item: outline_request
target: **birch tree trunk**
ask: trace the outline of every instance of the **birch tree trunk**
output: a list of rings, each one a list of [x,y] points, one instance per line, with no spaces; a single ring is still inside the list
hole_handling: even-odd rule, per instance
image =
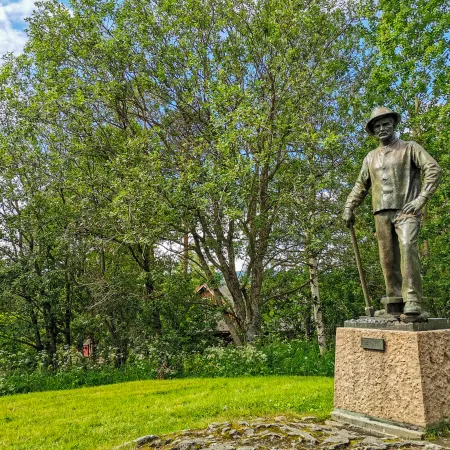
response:
[[[320,354],[322,357],[326,350],[326,339],[324,322],[323,318],[322,305],[320,299],[320,295],[318,283],[318,277],[317,258],[314,256],[310,256],[308,260],[310,276],[310,284],[311,294],[313,309],[314,321],[316,330]]]

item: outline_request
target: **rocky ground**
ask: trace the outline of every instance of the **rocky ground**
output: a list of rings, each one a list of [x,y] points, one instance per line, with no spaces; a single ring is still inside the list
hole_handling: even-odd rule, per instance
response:
[[[393,450],[397,449],[408,450],[412,449],[429,450],[444,450],[445,447],[429,441],[414,441],[383,437],[365,433],[331,420],[320,422],[314,417],[307,417],[300,419],[291,419],[282,416],[273,418],[259,418],[233,423],[229,422],[211,423],[206,429],[198,430],[187,430],[162,436],[151,435],[136,439],[133,443],[141,450],[291,450],[301,449],[310,450],[342,450],[346,449],[363,450]],[[132,443],[128,443],[116,449],[128,447]]]

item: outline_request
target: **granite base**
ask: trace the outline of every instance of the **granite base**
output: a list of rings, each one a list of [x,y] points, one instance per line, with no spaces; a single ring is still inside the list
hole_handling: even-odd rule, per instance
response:
[[[407,424],[390,421],[386,420],[382,420],[366,415],[343,410],[336,409],[331,413],[331,417],[336,421],[359,428],[365,432],[372,433],[376,435],[392,436],[409,439],[420,440],[424,438],[425,430],[423,427],[414,427]]]
[[[334,403],[335,409],[368,416],[377,420],[390,421],[422,429],[450,418],[450,329],[415,332],[400,330],[346,327],[337,329],[335,376],[335,394]],[[383,345],[363,346],[367,342]]]

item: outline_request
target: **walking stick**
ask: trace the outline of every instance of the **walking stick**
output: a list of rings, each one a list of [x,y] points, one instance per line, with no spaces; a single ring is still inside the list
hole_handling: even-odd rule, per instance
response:
[[[350,229],[350,233],[355,255],[361,283],[366,305],[365,312],[366,316],[373,317],[374,313],[374,309],[371,305],[367,287],[363,270],[359,249],[353,224],[351,224]]]

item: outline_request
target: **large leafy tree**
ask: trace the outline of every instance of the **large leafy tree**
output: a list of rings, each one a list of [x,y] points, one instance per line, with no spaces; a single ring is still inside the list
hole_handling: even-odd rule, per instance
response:
[[[354,18],[349,2],[341,5],[298,1],[265,1],[256,3],[208,2],[145,2],[130,0],[124,3],[72,1],[70,11],[56,2],[44,2],[30,22],[30,42],[27,49],[35,70],[32,77],[35,87],[55,116],[59,130],[69,137],[69,158],[80,159],[86,173],[80,173],[76,184],[91,201],[87,203],[86,226],[100,239],[111,239],[126,246],[137,263],[147,275],[146,289],[149,295],[153,292],[150,267],[155,249],[164,242],[180,242],[182,235],[189,234],[195,257],[192,261],[219,296],[216,272],[220,273],[230,292],[233,300],[228,309],[241,336],[250,341],[259,333],[261,292],[267,268],[273,269],[274,230],[278,225],[283,202],[288,205],[294,182],[298,185],[312,180],[312,176],[294,161],[307,157],[309,142],[323,140],[328,128],[324,124],[330,120],[336,123],[345,107],[341,99],[357,86],[354,66],[358,49]],[[238,274],[238,260],[245,261],[244,271]],[[155,326],[157,330],[158,314],[155,307]],[[314,150],[322,151],[320,142]]]

